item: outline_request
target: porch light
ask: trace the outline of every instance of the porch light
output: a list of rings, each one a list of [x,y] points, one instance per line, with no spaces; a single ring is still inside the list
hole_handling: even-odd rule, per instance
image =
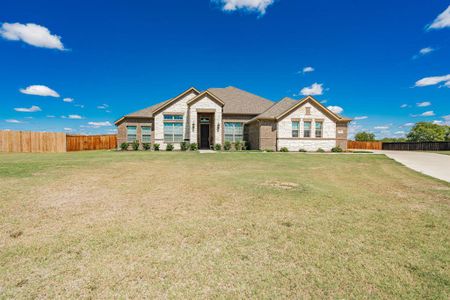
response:
[[[195,123],[192,123],[192,131],[195,131]]]
[[[217,132],[221,131],[220,130],[220,123],[217,123]]]

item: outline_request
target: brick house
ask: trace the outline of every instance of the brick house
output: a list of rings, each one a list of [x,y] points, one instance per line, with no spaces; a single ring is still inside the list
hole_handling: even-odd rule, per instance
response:
[[[159,143],[163,151],[168,144],[173,144],[175,149],[179,149],[181,142],[197,143],[200,149],[209,149],[216,144],[222,144],[226,141],[233,143],[237,141],[246,141],[249,149],[276,150],[286,147],[291,151],[302,149],[309,151],[315,151],[319,148],[329,151],[337,145],[346,150],[347,144],[347,132],[348,124],[351,120],[343,117],[329,110],[312,97],[308,96],[300,100],[285,98],[277,102],[272,101],[234,87],[212,88],[202,92],[194,88],[190,88],[177,96],[157,104],[124,116],[115,122],[118,129],[118,144],[137,140],[141,143]]]

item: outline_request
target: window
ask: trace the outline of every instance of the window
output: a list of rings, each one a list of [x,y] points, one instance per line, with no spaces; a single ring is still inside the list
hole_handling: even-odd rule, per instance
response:
[[[164,141],[167,142],[182,142],[183,140],[183,123],[177,122],[165,122],[164,125]]]
[[[142,126],[141,129],[142,139],[142,143],[150,143],[151,141],[151,127],[149,126]]]
[[[127,140],[128,142],[132,142],[136,140],[137,138],[137,131],[136,133],[137,126],[127,126]]]
[[[304,137],[311,137],[311,122],[309,121],[305,121],[304,124]]]
[[[183,120],[183,115],[164,115],[164,120]]]
[[[243,140],[243,123],[231,122],[225,122],[224,124],[225,130],[224,128],[225,137],[225,141],[234,142]]]
[[[306,112],[305,114],[308,115],[312,114],[311,113],[311,107],[307,107],[305,108]]]
[[[315,125],[315,137],[320,138],[322,137],[323,127],[323,123],[321,122],[316,122]]]
[[[164,141],[169,143],[176,142],[182,142],[183,140],[183,115],[169,114],[168,115],[164,115]]]
[[[299,137],[299,122],[297,121],[292,121],[292,137]]]

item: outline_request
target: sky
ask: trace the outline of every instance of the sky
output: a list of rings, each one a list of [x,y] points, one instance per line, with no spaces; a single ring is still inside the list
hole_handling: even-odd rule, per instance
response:
[[[0,129],[47,131],[61,131],[90,134],[115,132],[114,121],[124,115],[170,98],[193,86],[201,90],[213,87],[234,86],[275,101],[287,96],[296,99],[312,95],[330,109],[354,120],[351,124],[351,135],[362,130],[373,132],[379,137],[403,137],[415,122],[426,121],[450,125],[450,1],[431,0],[427,1],[281,0],[153,0],[70,0],[66,1],[32,0],[16,0],[3,2],[0,16]]]

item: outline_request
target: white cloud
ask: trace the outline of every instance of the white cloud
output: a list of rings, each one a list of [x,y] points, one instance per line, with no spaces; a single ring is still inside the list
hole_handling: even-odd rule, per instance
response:
[[[76,104],[73,106],[77,107],[84,108],[84,105],[80,104]]]
[[[444,124],[443,123],[443,121],[439,120],[435,120],[431,123],[435,124],[440,125]]]
[[[363,120],[368,118],[368,116],[358,116],[354,117],[354,120]]]
[[[427,101],[423,101],[425,102],[420,102],[416,104],[418,107],[427,107],[431,105],[431,102]]]
[[[214,2],[218,2],[222,4],[222,9],[225,11],[231,11],[242,10],[252,12],[256,12],[260,14],[260,15],[264,15],[266,12],[267,7],[274,3],[274,0],[211,0]]]
[[[328,106],[327,108],[334,113],[339,114],[343,112],[343,108],[339,106]]]
[[[109,106],[110,105],[104,104],[97,106],[98,109],[107,109]]]
[[[20,112],[36,112],[41,111],[41,108],[37,106],[34,105],[29,108],[14,108],[15,111]]]
[[[105,126],[112,126],[112,124],[108,121],[104,122],[88,122],[89,125],[98,127]]]
[[[64,130],[67,131],[73,131],[73,129],[72,128],[64,127]]]
[[[30,45],[38,47],[48,48],[61,50],[65,50],[60,37],[56,35],[52,35],[49,30],[45,27],[36,24],[30,23],[26,24],[16,23],[3,23],[0,29],[0,34],[4,39],[16,41],[22,41]]]
[[[60,95],[55,91],[46,86],[42,85],[31,85],[33,86],[28,86],[28,87],[24,89],[20,89],[20,92],[24,94],[41,96],[60,97]]]
[[[399,135],[403,135],[406,133],[403,131],[397,131],[393,134]]]
[[[413,56],[413,59],[416,59],[431,53],[432,52],[436,50],[437,49],[435,49],[431,47],[425,47],[427,48],[423,48],[419,50],[419,53]]]
[[[322,95],[323,93],[323,84],[321,84],[315,83],[308,87],[304,87],[300,92],[301,94],[305,96],[312,95]]]
[[[416,82],[415,85],[417,87],[421,87],[439,84],[439,83],[446,82],[445,84],[447,85],[450,84],[448,81],[450,81],[450,74],[442,76],[438,76],[426,77],[421,79]]]
[[[313,67],[309,66],[308,67],[304,67],[302,71],[302,73],[307,73],[315,71],[315,69]]]
[[[50,118],[55,118],[55,116],[53,115],[48,115],[45,117]]]
[[[401,126],[403,127],[411,127],[415,125],[415,123],[405,123],[405,124]]]
[[[63,101],[69,103],[73,102],[75,100],[72,98],[64,98]]]
[[[24,122],[14,119],[6,119],[8,120],[4,120],[8,123],[15,123],[20,124],[18,123],[22,123]]]
[[[402,108],[406,108],[409,106],[407,104],[403,104],[399,107]]]
[[[73,114],[66,116],[61,116],[61,118],[66,119],[66,118],[71,119],[83,119],[83,117],[79,115]]]
[[[379,130],[385,130],[389,129],[389,126],[375,126],[374,129]]]
[[[450,27],[450,6],[449,4],[448,8],[439,15],[438,16],[427,28],[428,30],[433,29],[440,29],[448,27]]]
[[[427,111],[419,115],[420,116],[428,117],[431,116],[435,116],[435,113],[432,111]]]
[[[325,99],[325,100],[320,101],[321,104],[325,104],[329,101]]]
[[[448,115],[441,117],[445,120],[444,124],[450,126],[450,115]]]

